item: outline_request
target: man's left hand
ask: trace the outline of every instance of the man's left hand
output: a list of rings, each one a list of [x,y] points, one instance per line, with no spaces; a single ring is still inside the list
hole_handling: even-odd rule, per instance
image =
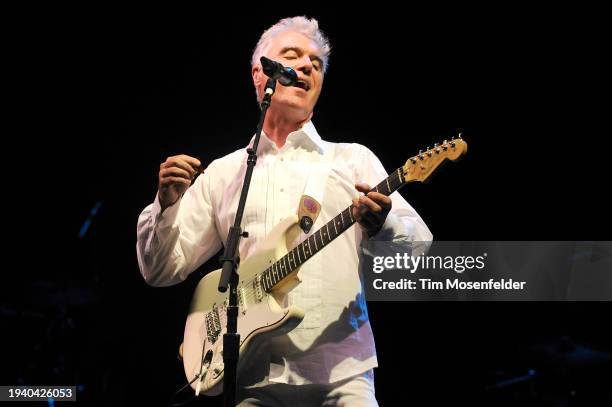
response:
[[[392,201],[389,197],[377,192],[368,192],[372,188],[364,183],[359,183],[354,186],[361,193],[359,197],[353,198],[352,214],[355,219],[367,233],[370,238],[380,231],[386,219],[388,214],[392,207]]]

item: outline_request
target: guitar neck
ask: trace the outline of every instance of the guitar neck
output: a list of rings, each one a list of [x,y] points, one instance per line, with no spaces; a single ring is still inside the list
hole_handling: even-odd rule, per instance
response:
[[[261,282],[264,290],[269,292],[280,282],[308,260],[348,229],[355,223],[352,213],[352,205],[351,205],[315,232],[305,240],[290,251],[262,273]],[[370,191],[378,192],[388,196],[389,195],[404,185],[405,181],[402,175],[402,168],[399,168]]]

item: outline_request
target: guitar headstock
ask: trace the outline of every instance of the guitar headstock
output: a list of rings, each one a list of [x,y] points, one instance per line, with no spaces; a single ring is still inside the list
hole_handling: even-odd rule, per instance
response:
[[[420,151],[418,155],[410,158],[402,168],[403,176],[405,183],[416,181],[425,182],[437,168],[446,160],[456,161],[467,152],[467,143],[461,137],[460,133],[458,138],[454,138],[449,141],[445,139],[442,144],[434,144],[433,148],[429,148],[425,151]]]

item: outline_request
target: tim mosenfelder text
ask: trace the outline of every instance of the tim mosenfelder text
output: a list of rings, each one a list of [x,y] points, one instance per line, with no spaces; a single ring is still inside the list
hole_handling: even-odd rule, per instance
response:
[[[418,270],[431,270],[452,271],[459,273],[475,270],[484,270],[487,252],[480,256],[429,256],[424,254],[414,257],[406,253],[398,253],[394,256],[373,256],[373,272],[379,274],[387,270],[405,270],[413,274]],[[526,282],[507,279],[480,281],[462,281],[458,278],[452,279],[446,279],[445,283],[427,278],[420,278],[416,280],[405,278],[394,281],[385,281],[381,278],[373,279],[373,286],[375,290],[396,289],[413,290],[446,290],[450,289],[471,290],[521,290],[525,288]]]

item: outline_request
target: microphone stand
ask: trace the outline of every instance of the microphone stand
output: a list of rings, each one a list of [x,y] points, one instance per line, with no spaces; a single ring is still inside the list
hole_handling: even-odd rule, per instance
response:
[[[252,175],[257,159],[257,150],[266,114],[276,87],[276,79],[269,78],[266,84],[265,92],[260,105],[261,111],[253,146],[248,149],[247,167],[234,224],[230,229],[224,253],[220,260],[223,266],[218,288],[219,292],[227,292],[229,282],[229,304],[227,308],[227,329],[223,339],[224,381],[223,385],[224,401],[224,407],[235,407],[237,376],[237,367],[239,356],[240,336],[237,330],[238,307],[237,290],[239,279],[237,271],[240,260],[238,249],[241,237],[248,238],[248,232],[242,230],[240,226],[242,221],[245,205]]]

